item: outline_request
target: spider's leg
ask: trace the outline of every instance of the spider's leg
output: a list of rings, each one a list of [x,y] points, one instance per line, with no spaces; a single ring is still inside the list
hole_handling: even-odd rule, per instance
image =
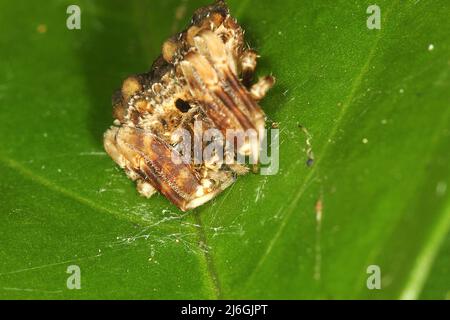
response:
[[[222,190],[221,188],[212,188],[208,180],[202,179],[189,163],[186,163],[178,153],[174,151],[172,147],[156,135],[150,132],[137,128],[123,126],[119,128],[113,128],[106,133],[105,142],[105,149],[118,164],[126,169],[128,175],[134,180],[143,181],[138,184],[138,191],[146,196],[153,191],[150,187],[152,187],[160,192],[183,211],[194,208],[210,200]]]
[[[112,127],[105,133],[104,140],[104,146],[106,151],[111,157],[120,167],[124,169],[127,175],[131,180],[136,181],[137,187],[138,192],[144,197],[149,198],[157,191],[151,184],[147,182],[136,173],[132,168],[131,164],[123,155],[118,145],[117,138],[120,128],[116,127]]]
[[[272,76],[265,76],[267,77],[260,78],[257,83],[254,84],[250,89],[250,93],[253,99],[257,101],[259,101],[263,99],[268,91],[272,88],[275,83],[275,78]]]
[[[252,83],[257,64],[257,59],[258,57],[257,52],[251,49],[246,49],[248,50],[243,51],[239,58],[239,62],[241,73],[242,83],[248,88],[250,88]]]

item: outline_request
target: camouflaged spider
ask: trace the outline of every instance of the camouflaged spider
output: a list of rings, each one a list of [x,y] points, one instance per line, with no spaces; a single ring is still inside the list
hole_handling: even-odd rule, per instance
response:
[[[179,141],[172,135],[178,128],[183,128],[194,134],[195,129],[194,122],[200,122],[203,130],[215,128],[224,133],[228,130],[245,131],[251,129],[261,132],[265,125],[265,114],[257,103],[274,84],[274,77],[266,76],[253,85],[251,83],[256,66],[257,54],[245,45],[243,30],[231,15],[224,0],[218,0],[211,5],[201,8],[195,12],[190,25],[187,29],[167,40],[162,47],[162,54],[154,63],[150,72],[130,77],[124,81],[122,89],[113,96],[113,105],[114,125],[104,134],[104,146],[107,152],[118,165],[123,168],[129,177],[136,182],[138,191],[148,198],[158,190],[183,211],[195,208],[210,200],[234,182],[236,175],[248,173],[248,167],[239,163],[228,164],[204,158],[202,164],[196,164],[192,161],[172,161]],[[258,141],[245,140],[243,147],[236,151],[234,155],[241,154],[257,158],[260,146]]]

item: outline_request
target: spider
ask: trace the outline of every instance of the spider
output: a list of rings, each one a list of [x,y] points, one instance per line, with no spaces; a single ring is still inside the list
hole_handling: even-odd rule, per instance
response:
[[[164,42],[161,56],[154,62],[149,72],[128,77],[123,83],[122,87],[113,97],[113,107],[114,125],[104,133],[104,148],[111,157],[137,185],[137,189],[142,196],[149,197],[158,191],[183,211],[195,208],[209,201],[233,183],[238,175],[243,175],[249,171],[248,165],[232,161],[223,161],[215,152],[199,161],[184,158],[180,151],[180,136],[175,133],[182,129],[193,137],[213,129],[227,137],[219,143],[223,146],[235,145],[236,136],[228,138],[228,132],[237,132],[237,138],[243,133],[252,130],[257,133],[259,139],[250,139],[245,136],[239,148],[224,151],[228,158],[235,159],[239,156],[252,157],[257,163],[260,146],[260,134],[265,126],[265,115],[258,103],[274,84],[275,80],[272,76],[261,77],[256,83],[252,84],[258,56],[256,52],[245,45],[243,30],[231,15],[224,0],[217,0],[211,5],[199,9],[195,12],[188,28]],[[211,141],[201,141],[201,148],[207,148]]]

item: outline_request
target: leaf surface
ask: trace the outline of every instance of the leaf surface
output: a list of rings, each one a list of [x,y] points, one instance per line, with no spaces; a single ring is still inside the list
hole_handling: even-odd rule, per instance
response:
[[[450,181],[450,65],[449,4],[445,1],[378,1],[381,12],[381,30],[369,30],[366,26],[368,1],[284,1],[229,0],[231,10],[245,29],[249,42],[260,54],[258,74],[275,74],[278,83],[261,104],[270,120],[280,123],[279,173],[272,176],[249,175],[241,178],[228,190],[208,204],[185,215],[159,195],[149,200],[139,197],[133,185],[102,150],[102,134],[112,122],[110,96],[127,75],[147,71],[166,37],[184,28],[194,10],[208,1],[78,1],[82,14],[82,30],[67,30],[66,25],[68,1],[31,2],[22,0],[0,3],[0,71],[0,147],[0,298],[349,298],[448,298],[448,274],[450,207],[448,188]],[[67,290],[67,269],[71,264],[80,266],[82,290]],[[382,290],[367,290],[368,266],[379,265],[382,278]],[[315,156],[313,167],[306,166],[307,139]]]

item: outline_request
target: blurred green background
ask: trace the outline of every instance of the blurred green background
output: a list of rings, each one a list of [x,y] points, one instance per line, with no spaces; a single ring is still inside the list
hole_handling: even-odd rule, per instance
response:
[[[103,151],[102,134],[112,122],[110,97],[127,75],[147,71],[165,39],[186,26],[194,10],[210,1],[156,0],[12,1],[0,0],[0,298],[77,299],[86,298],[214,299],[218,298],[325,299],[445,299],[450,297],[450,238],[447,233],[450,223],[450,40],[449,1],[376,1],[381,10],[381,30],[369,30],[366,26],[368,1],[228,0],[232,13],[245,28],[248,41],[261,55],[258,73],[275,75],[279,82],[262,103],[269,119],[280,124],[280,172],[273,176],[248,175],[239,179],[230,189],[196,211],[183,214],[160,195],[148,200],[139,197],[134,186]],[[66,8],[73,3],[81,7],[81,30],[66,29]],[[369,290],[366,285],[368,266],[377,264],[381,271],[381,290]],[[81,268],[81,290],[67,290],[67,269],[72,264]],[[306,166],[306,135],[297,125],[301,124],[309,131],[316,163],[311,167]],[[322,219],[317,221],[317,203],[322,202]]]

